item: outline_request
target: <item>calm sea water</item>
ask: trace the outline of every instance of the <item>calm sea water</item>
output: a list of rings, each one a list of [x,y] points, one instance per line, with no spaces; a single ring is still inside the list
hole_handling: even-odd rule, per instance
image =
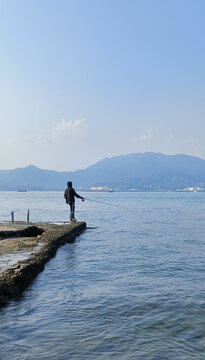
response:
[[[87,222],[88,229],[73,243],[61,247],[54,258],[46,265],[45,269],[35,280],[20,299],[13,301],[6,307],[0,310],[0,360],[47,359],[51,360],[112,359],[161,360],[165,359],[190,360],[205,360],[205,193],[81,193],[88,198],[117,205],[116,207],[88,201],[84,203],[77,199],[76,206],[76,218]],[[25,220],[27,209],[30,209],[31,221],[67,221],[68,211],[61,192],[38,192],[18,193],[0,192],[1,209],[0,214],[0,221],[9,220],[10,212],[14,209],[16,220]]]

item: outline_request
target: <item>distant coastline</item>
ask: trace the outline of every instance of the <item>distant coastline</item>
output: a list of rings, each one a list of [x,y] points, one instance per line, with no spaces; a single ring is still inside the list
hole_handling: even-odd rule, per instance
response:
[[[136,154],[123,155],[104,159],[86,169],[74,171],[60,172],[49,170],[44,170],[32,165],[23,168],[19,168],[12,170],[0,170],[0,191],[17,191],[21,192],[32,191],[60,191],[65,189],[67,181],[71,180],[75,188],[81,191],[101,191],[112,192],[125,191],[142,192],[183,191],[192,192],[205,191],[205,160],[195,157],[183,154],[173,155],[166,155],[158,153],[134,153]]]

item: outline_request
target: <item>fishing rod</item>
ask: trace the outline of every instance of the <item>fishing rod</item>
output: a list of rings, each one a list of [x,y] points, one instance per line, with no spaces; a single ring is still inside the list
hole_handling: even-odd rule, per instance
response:
[[[117,205],[105,202],[95,200],[87,198],[83,198],[86,200],[98,203],[111,206],[116,207],[123,207],[118,205]]]

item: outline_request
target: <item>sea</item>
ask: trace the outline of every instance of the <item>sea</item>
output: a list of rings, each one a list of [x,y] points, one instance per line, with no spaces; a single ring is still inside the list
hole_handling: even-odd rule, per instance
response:
[[[44,269],[22,295],[0,310],[0,360],[82,360],[129,360],[205,360],[205,193],[201,192],[79,192],[86,199],[84,203],[76,198],[76,219],[87,223],[87,230],[77,237],[74,243],[64,245],[58,249],[56,256],[47,263]],[[30,221],[61,223],[68,221],[69,211],[63,197],[63,192],[14,192],[0,192],[0,222],[10,221],[10,213],[14,210],[15,220],[26,220],[27,210],[30,209]]]

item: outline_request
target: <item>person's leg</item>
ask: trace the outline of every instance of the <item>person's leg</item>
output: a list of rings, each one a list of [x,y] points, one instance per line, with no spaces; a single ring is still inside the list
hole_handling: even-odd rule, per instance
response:
[[[70,204],[70,219],[71,221],[74,220],[75,205],[74,201],[73,203]]]
[[[71,221],[73,217],[72,204],[72,203],[69,204],[70,208],[70,219]]]
[[[75,204],[73,201],[72,206],[72,215],[73,221],[75,218],[75,214],[74,216],[75,210]]]

